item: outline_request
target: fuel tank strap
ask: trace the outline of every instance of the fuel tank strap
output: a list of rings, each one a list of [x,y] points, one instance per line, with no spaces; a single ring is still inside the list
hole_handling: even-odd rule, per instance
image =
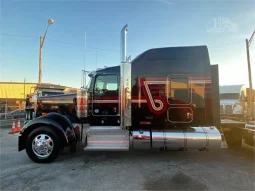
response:
[[[206,143],[206,149],[208,149],[209,145],[209,141],[208,132],[203,128],[205,127],[201,127],[203,130],[204,131],[206,140],[205,139]]]

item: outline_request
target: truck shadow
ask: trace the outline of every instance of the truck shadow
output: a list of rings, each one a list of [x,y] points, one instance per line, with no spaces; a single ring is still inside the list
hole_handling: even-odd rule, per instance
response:
[[[102,162],[113,161],[111,162],[123,161],[131,159],[134,161],[138,160],[138,161],[146,159],[148,161],[172,161],[179,160],[184,161],[195,160],[199,160],[203,161],[210,160],[210,161],[214,160],[224,162],[228,162],[233,160],[233,156],[237,160],[241,160],[250,163],[254,163],[255,158],[254,151],[248,150],[241,147],[237,148],[225,149],[218,149],[210,151],[200,151],[196,150],[184,151],[162,151],[158,149],[142,150],[118,151],[84,151],[82,145],[78,146],[77,145],[77,149],[76,153],[70,154],[68,148],[63,151],[60,155],[60,160],[72,160],[72,158],[78,157],[86,161],[91,160],[94,162]]]
[[[134,181],[136,180],[135,176],[142,176],[140,180],[144,190],[211,190],[210,186],[208,186],[208,182],[221,181],[210,179],[208,181],[208,176],[212,177],[218,173],[225,179],[222,181],[227,180],[231,169],[238,168],[241,172],[245,172],[249,174],[253,174],[254,164],[254,153],[241,148],[235,149],[221,149],[205,152],[193,150],[189,151],[161,151],[157,149],[146,150],[116,151],[83,151],[83,147],[77,149],[77,152],[73,154],[69,154],[68,150],[62,153],[57,160],[57,163],[63,163],[66,167],[70,166],[74,170],[89,173],[97,173],[101,175],[107,173],[117,173],[120,179],[123,174]]]
[[[185,174],[181,172],[176,172],[178,173],[175,173],[171,176],[166,176],[159,178],[149,179],[145,181],[144,185],[144,189],[149,190],[206,190],[208,189],[207,186],[198,180]]]

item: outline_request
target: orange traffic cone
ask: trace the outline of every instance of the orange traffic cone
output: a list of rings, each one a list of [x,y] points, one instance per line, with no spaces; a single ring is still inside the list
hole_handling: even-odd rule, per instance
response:
[[[11,132],[12,134],[16,133],[15,122],[13,119],[12,129],[11,127]]]
[[[16,132],[20,132],[21,130],[20,124],[20,120],[18,120],[17,127],[16,128]]]

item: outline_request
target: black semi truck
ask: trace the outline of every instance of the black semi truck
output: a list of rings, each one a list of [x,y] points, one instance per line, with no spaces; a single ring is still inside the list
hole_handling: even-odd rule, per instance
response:
[[[19,151],[25,149],[29,157],[35,162],[52,162],[64,147],[69,147],[74,150],[78,142],[82,142],[85,151],[106,150],[114,150],[127,151],[131,149],[154,149],[187,151],[193,149],[204,151],[221,147],[222,140],[220,130],[220,115],[219,92],[218,69],[217,65],[210,65],[209,53],[206,46],[175,47],[156,48],[143,52],[130,63],[126,55],[126,45],[127,25],[121,30],[122,51],[121,62],[119,66],[111,67],[89,73],[90,81],[87,87],[79,89],[76,94],[68,94],[38,97],[35,110],[36,114],[34,119],[27,121],[23,127],[19,139]]]

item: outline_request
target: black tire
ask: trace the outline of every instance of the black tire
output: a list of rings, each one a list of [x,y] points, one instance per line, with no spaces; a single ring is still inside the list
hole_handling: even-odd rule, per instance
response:
[[[49,163],[55,160],[59,154],[61,149],[61,141],[59,137],[55,131],[49,127],[45,126],[41,126],[32,131],[28,136],[26,142],[26,152],[30,159],[35,162],[38,163]],[[53,149],[49,156],[46,158],[41,158],[35,154],[32,148],[32,143],[35,137],[41,134],[45,134],[49,136],[50,136],[53,141],[54,144]]]
[[[237,148],[241,147],[242,143],[242,138],[241,134],[237,134],[234,130],[233,132],[226,133],[225,137],[229,148]]]
[[[76,153],[76,144],[73,144],[69,146],[69,150],[70,154],[72,154]]]

